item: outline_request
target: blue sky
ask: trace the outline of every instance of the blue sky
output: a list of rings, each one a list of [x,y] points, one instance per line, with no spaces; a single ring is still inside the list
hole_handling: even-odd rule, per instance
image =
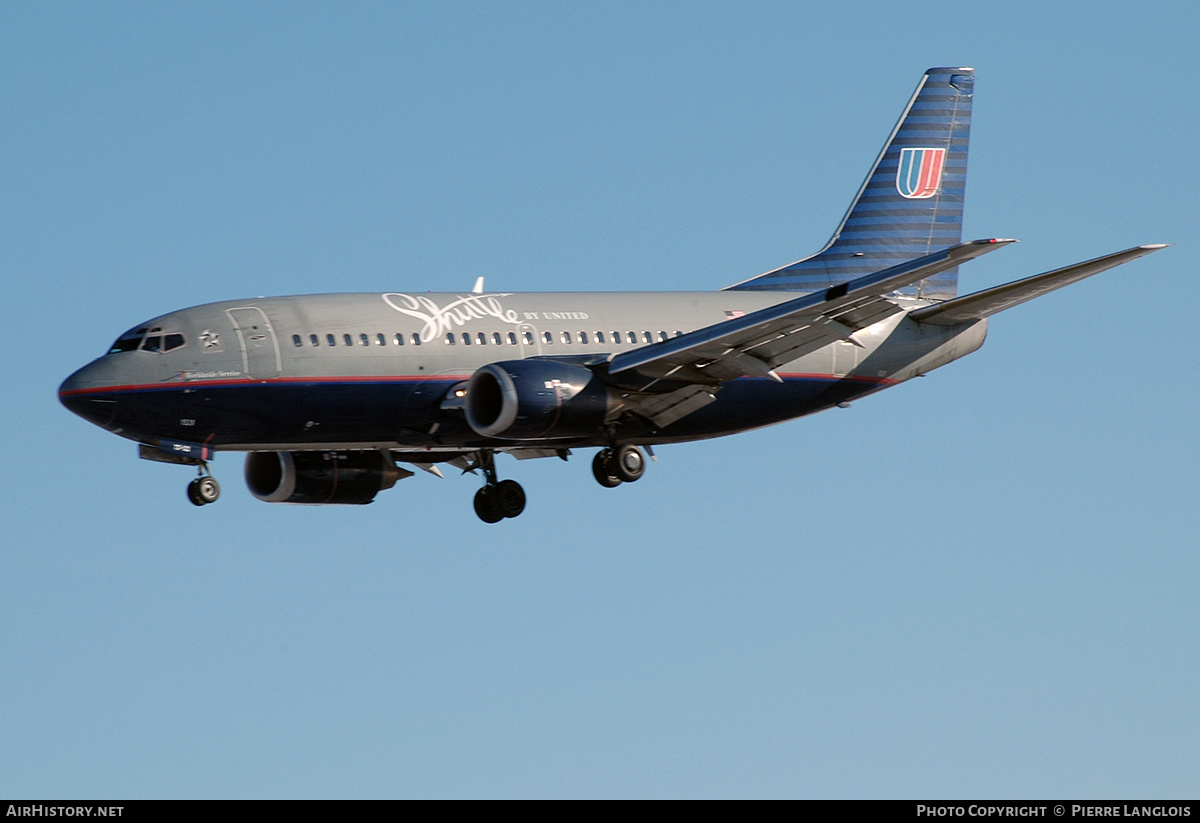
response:
[[[1197,551],[1197,296],[1193,276],[1200,13],[1193,3],[941,4],[833,6],[765,3],[591,4],[6,4],[0,8],[2,279],[6,307],[0,517],[0,795],[38,797],[475,797],[479,796],[1194,797],[1200,790],[1200,562]],[[1169,249],[996,317],[985,348],[965,360],[840,411],[713,442],[663,448],[642,482],[608,491],[591,480],[589,458],[501,464],[531,496],[522,518],[486,527],[469,510],[475,479],[412,477],[365,508],[269,506],[244,491],[238,455],[214,462],[225,491],[218,505],[195,510],[184,497],[189,470],[136,460],[135,447],[72,416],[55,401],[57,384],[137,321],[190,304],[264,294],[469,288],[479,274],[499,291],[715,289],[815,251],[833,229],[925,67],[968,64],[978,70],[964,236],[1023,240],[964,268],[959,287],[973,290],[1141,243],[1172,242]]]

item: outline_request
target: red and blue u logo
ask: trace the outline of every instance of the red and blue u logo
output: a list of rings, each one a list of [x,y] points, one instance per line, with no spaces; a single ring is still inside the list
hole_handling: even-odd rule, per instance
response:
[[[896,186],[899,193],[902,197],[910,199],[925,199],[934,196],[940,187],[946,152],[945,148],[901,148]]]

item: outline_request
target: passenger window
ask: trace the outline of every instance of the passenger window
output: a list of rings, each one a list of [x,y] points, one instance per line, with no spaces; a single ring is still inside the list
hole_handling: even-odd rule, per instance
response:
[[[320,346],[320,340],[318,334],[310,334],[309,337],[311,346],[316,347]]]
[[[516,345],[517,341],[516,334],[510,331],[507,335],[507,340],[510,345]]]
[[[498,332],[493,332],[493,341],[495,345],[503,345],[502,335]]]
[[[579,332],[579,342],[583,344],[588,343],[588,336],[586,332]]]
[[[627,332],[628,338],[628,342],[634,345],[637,341],[636,333],[632,331]]]
[[[572,341],[572,337],[570,332],[565,331],[561,333],[562,340],[564,344],[570,344]]]
[[[652,343],[653,339],[651,334],[648,330],[643,332],[644,340],[647,343]]]
[[[326,341],[329,346],[332,347],[336,346],[336,339],[335,335],[331,334],[326,334]]]
[[[477,338],[479,345],[487,345],[487,338],[486,333],[482,332],[478,332]]]
[[[412,342],[414,346],[421,346],[421,339],[419,333],[412,333]]]
[[[605,343],[605,337],[604,333],[600,331],[595,331],[595,343]]]
[[[471,345],[472,341],[471,336],[469,332],[463,332],[462,334],[463,344],[467,346]]]
[[[619,332],[612,332],[612,337],[613,343],[617,344],[621,344],[621,336]]]
[[[453,332],[447,332],[445,339],[445,343],[451,346],[455,345],[456,341],[455,336]]]
[[[377,333],[376,338],[377,345],[382,346],[386,346],[386,339],[383,333]]]
[[[532,345],[534,341],[532,332],[526,330],[522,332],[524,343],[527,345]]]
[[[404,346],[404,338],[403,333],[396,333],[394,339],[394,344],[397,346]]]
[[[658,333],[660,342],[665,342],[668,338],[667,332],[660,330]]]
[[[553,344],[553,337],[551,332],[545,331],[543,335],[544,342],[548,344]]]
[[[681,331],[677,330],[674,333],[674,337],[680,337],[684,334]]]
[[[365,333],[360,333],[360,341],[362,346],[369,346],[369,336]]]
[[[185,345],[185,337],[181,334],[170,334],[165,336],[165,344],[164,351],[171,351]]]
[[[301,336],[298,334],[293,334],[292,336],[294,347],[300,347],[303,345]]]
[[[353,346],[353,341],[351,336],[348,332],[343,335],[344,344],[347,346]]]

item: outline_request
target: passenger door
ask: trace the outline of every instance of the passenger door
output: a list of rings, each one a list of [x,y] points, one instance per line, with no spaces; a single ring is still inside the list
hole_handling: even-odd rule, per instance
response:
[[[281,374],[281,356],[276,336],[270,321],[262,310],[257,307],[240,307],[226,310],[237,332],[242,349],[245,375],[254,379],[273,379]]]

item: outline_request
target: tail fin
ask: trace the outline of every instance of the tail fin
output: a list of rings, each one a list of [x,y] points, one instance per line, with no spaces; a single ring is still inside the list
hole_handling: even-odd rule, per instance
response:
[[[960,244],[974,75],[973,68],[931,68],[926,72],[837,230],[824,248],[815,255],[732,286],[736,290],[814,290],[828,287]],[[957,285],[957,269],[951,269],[901,291],[938,300],[955,296]]]

